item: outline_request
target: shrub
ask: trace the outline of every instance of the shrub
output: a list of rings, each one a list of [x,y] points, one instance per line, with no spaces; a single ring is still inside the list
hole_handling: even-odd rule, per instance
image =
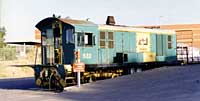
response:
[[[17,58],[16,55],[16,48],[14,47],[2,47],[4,48],[0,48],[0,60],[4,60],[2,61],[9,60],[13,60]]]

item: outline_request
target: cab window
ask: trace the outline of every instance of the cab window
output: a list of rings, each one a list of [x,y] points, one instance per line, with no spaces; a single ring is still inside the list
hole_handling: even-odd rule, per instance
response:
[[[172,47],[172,36],[170,35],[168,35],[168,49],[171,49]]]
[[[100,46],[101,48],[105,48],[105,32],[101,31],[100,34]]]
[[[94,37],[93,33],[84,33],[80,32],[78,33],[77,34],[77,46],[81,46],[90,47],[94,45],[95,45],[95,35]]]
[[[67,29],[66,32],[66,43],[74,43],[73,30],[74,29]]]

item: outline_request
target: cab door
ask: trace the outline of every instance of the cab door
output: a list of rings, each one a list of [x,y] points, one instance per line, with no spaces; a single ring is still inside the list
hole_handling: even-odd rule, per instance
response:
[[[107,32],[101,31],[100,34],[100,47],[98,51],[99,63],[104,64],[108,64],[113,62],[114,48],[114,36],[113,32],[109,31],[111,32]]]
[[[63,36],[62,40],[63,48],[63,55],[62,53],[63,59],[63,64],[73,64],[75,56],[74,57],[75,46],[74,35],[75,37],[74,32],[74,28],[71,26],[66,25],[63,31],[64,34],[61,36]]]
[[[52,65],[56,62],[55,61],[54,58],[55,60],[54,53],[54,43],[53,30],[51,29],[46,29],[46,31],[42,32],[42,64],[45,65]]]

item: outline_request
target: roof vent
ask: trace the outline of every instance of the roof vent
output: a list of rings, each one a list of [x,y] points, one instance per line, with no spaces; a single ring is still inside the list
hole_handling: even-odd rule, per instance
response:
[[[109,25],[115,25],[115,23],[114,16],[108,16],[107,19],[106,24]]]

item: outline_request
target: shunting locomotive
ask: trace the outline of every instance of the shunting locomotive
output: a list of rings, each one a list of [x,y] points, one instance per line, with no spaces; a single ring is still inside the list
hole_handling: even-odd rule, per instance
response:
[[[126,74],[133,73],[137,71],[154,68],[158,66],[165,65],[172,62],[176,61],[176,35],[174,31],[166,30],[150,29],[140,28],[136,28],[129,26],[115,25],[114,16],[109,16],[107,20],[105,25],[99,25],[87,20],[76,20],[68,18],[64,18],[50,17],[44,19],[39,22],[36,26],[41,32],[41,43],[42,61],[41,65],[35,65],[35,75],[36,85],[46,88],[54,89],[61,88],[65,87],[69,85],[76,84],[76,73],[73,72],[73,65],[78,57],[81,59],[79,60],[85,64],[85,72],[81,73],[81,82],[89,82],[94,81],[98,79],[105,78],[111,78]],[[77,57],[77,51],[80,50],[80,52]]]

